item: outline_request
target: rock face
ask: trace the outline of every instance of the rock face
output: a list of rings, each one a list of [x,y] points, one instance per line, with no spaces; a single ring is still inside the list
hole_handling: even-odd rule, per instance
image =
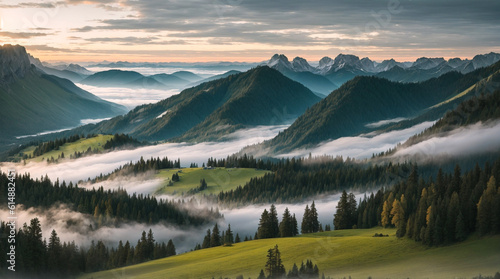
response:
[[[31,68],[31,64],[26,50],[23,46],[17,45],[13,46],[11,45],[7,44],[0,47],[0,83],[8,83],[18,78],[22,78],[29,72]]]

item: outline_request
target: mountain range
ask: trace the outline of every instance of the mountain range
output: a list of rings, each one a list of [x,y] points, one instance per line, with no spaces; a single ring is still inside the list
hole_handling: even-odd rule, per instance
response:
[[[76,126],[80,124],[80,120],[111,117],[127,112],[125,107],[103,100],[92,94],[77,87],[69,80],[46,74],[30,63],[30,59],[24,47],[20,46],[5,45],[0,47],[0,141],[12,141],[14,137],[46,131]]]
[[[495,63],[500,60],[500,54],[491,52],[487,54],[477,55],[471,60],[467,59],[454,58],[446,60],[443,58],[432,58],[422,57],[413,62],[398,62],[393,59],[385,60],[379,63],[372,60],[366,57],[361,59],[357,56],[348,54],[340,54],[333,59],[329,57],[323,57],[316,67],[311,66],[304,58],[296,57],[290,62],[286,56],[282,54],[275,54],[264,64],[281,72],[288,77],[302,83],[313,91],[325,96],[338,87],[357,76],[373,76],[382,77],[392,81],[403,82],[418,82],[427,80],[431,78],[436,77],[451,71],[456,71],[466,74],[479,68],[488,66]]]
[[[453,71],[420,83],[400,83],[373,76],[359,76],[349,81],[309,109],[302,115],[287,129],[271,140],[263,143],[259,148],[263,148],[275,154],[313,146],[325,141],[332,140],[342,137],[353,136],[379,131],[385,131],[404,128],[426,121],[439,119],[448,111],[455,108],[459,103],[471,97],[499,88],[500,70],[500,61],[488,67],[479,69],[466,74]],[[253,152],[250,148],[247,152]]]
[[[125,133],[142,140],[158,141],[165,140],[196,142],[210,140],[219,140],[228,134],[239,129],[260,125],[273,125],[289,123],[304,112],[308,108],[321,99],[303,85],[286,77],[279,72],[266,66],[261,66],[246,72],[232,74],[224,78],[206,82],[191,88],[185,89],[179,94],[154,104],[143,105],[135,108],[127,114],[96,124],[89,125],[78,128],[70,133]]]

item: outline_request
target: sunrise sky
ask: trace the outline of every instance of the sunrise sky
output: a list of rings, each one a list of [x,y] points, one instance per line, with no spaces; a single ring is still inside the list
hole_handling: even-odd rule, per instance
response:
[[[316,0],[309,1],[285,0],[156,0],[91,1],[71,0],[29,2],[5,0],[0,2],[0,44],[23,44],[30,53],[44,61],[69,61],[80,62],[119,61],[180,62],[231,61],[257,62],[269,59],[273,53],[283,53],[290,58],[300,56],[312,61],[317,61],[324,56],[334,57],[341,52],[379,60],[391,58],[401,61],[410,61],[422,56],[471,58],[476,54],[500,51],[500,1],[432,0]]]

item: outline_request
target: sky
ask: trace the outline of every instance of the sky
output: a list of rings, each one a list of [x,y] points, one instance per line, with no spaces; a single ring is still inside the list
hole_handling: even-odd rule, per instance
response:
[[[422,56],[450,58],[454,57],[471,58],[476,54],[500,52],[500,1],[470,0],[298,0],[123,0],[116,1],[106,0],[40,0],[2,0],[0,4],[0,44],[20,44],[25,46],[30,53],[44,61],[59,61],[78,62],[85,61],[190,62],[228,61],[260,62],[268,59],[275,53],[283,53],[291,58],[300,56],[312,61],[317,61],[324,56],[334,57],[340,53],[353,54],[379,61],[390,58],[402,61],[410,61]]]

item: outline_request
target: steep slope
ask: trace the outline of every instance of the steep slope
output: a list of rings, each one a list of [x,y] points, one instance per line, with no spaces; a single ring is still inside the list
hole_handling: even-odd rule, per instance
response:
[[[298,116],[320,99],[305,87],[285,77],[277,71],[266,67],[258,67],[247,72],[228,76],[228,77],[209,82],[184,90],[179,94],[154,104],[144,105],[137,107],[126,115],[117,117],[100,123],[96,125],[88,125],[71,132],[74,133],[88,132],[121,133],[126,133],[140,139],[157,141],[171,139],[180,136],[190,130],[185,136],[176,139],[194,141],[212,139],[217,139],[234,130],[242,127],[256,125],[281,124],[291,120],[286,117],[276,117],[276,112],[283,114],[284,110],[289,117]],[[228,129],[220,129],[214,133],[207,130],[220,125]]]
[[[346,83],[323,100],[309,109],[301,116],[286,130],[268,142],[264,143],[264,147],[270,148],[274,152],[282,152],[319,143],[324,141],[346,136],[351,136],[374,131],[367,124],[379,121],[403,117],[408,118],[415,118],[426,113],[430,107],[434,106],[454,97],[459,93],[474,85],[484,77],[496,72],[500,66],[500,62],[485,69],[481,69],[465,75],[455,72],[448,73],[438,78],[431,79],[426,82],[402,84],[374,77],[357,77]],[[440,108],[443,113],[454,104],[450,103]],[[441,117],[434,112],[434,119]]]
[[[177,140],[182,141],[197,141],[218,139],[222,136],[243,127],[261,125],[275,125],[293,121],[297,117],[301,114],[309,107],[320,100],[308,89],[302,85],[287,78],[276,71],[267,67],[259,67],[242,75],[232,84],[230,90],[235,91],[231,95],[230,99],[198,125],[194,127]]]
[[[68,80],[44,74],[31,65],[25,49],[21,46],[4,45],[0,50],[0,138],[13,140],[13,137],[50,130],[65,128],[78,125],[81,119],[111,117],[126,112],[125,108],[121,106],[105,101],[79,88]]]
[[[495,121],[500,119],[500,70],[493,75],[486,79],[478,83],[471,88],[467,90],[467,93],[474,96],[471,98],[466,98],[466,96],[460,96],[461,99],[465,99],[453,110],[448,112],[438,121],[434,125],[423,132],[408,139],[401,147],[404,148],[418,143],[432,137],[446,136],[451,131],[457,128],[475,124],[479,122],[485,123],[491,121]],[[474,94],[474,91],[481,94]],[[491,93],[490,90],[496,90]]]
[[[52,75],[69,80],[76,83],[79,82],[88,76],[92,74],[91,72],[80,66],[75,64],[71,64],[64,67],[53,68],[44,65],[39,59],[29,55],[29,59],[31,64],[35,65],[38,69],[47,74]]]

